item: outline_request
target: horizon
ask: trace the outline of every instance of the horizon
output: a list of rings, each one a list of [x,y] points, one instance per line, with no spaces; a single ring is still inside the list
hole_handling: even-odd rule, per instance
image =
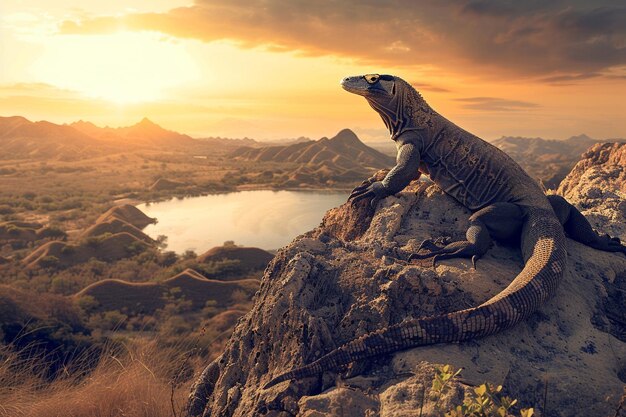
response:
[[[271,1],[260,7],[255,1],[242,1],[226,5],[210,0],[115,0],[106,3],[69,0],[33,0],[27,5],[18,0],[6,0],[0,7],[0,112],[63,124],[85,119],[99,126],[129,126],[145,116],[172,130],[196,137],[252,138],[266,140],[303,137],[318,138],[348,127],[366,141],[383,141],[389,138],[384,125],[363,99],[344,92],[338,84],[343,76],[368,73],[392,73],[405,79],[418,89],[434,109],[466,130],[491,141],[504,135],[564,139],[584,133],[595,138],[626,137],[626,113],[620,98],[626,95],[626,59],[621,46],[626,39],[623,9],[608,2],[558,1],[543,5],[476,1],[453,4],[432,2],[360,5],[351,3],[314,5],[295,3],[280,6]]]
[[[252,140],[260,143],[267,142],[275,143],[282,141],[293,141],[301,139],[305,139],[315,141],[325,138],[333,138],[343,131],[346,130],[353,132],[359,140],[365,143],[378,143],[392,141],[389,137],[385,138],[365,139],[355,129],[347,127],[341,128],[333,134],[327,134],[314,138],[301,135],[299,136],[276,138],[257,138],[252,136],[232,137],[228,137],[215,135],[197,136],[193,136],[183,131],[179,131],[168,128],[157,121],[153,120],[146,116],[142,117],[139,121],[126,125],[111,126],[109,125],[99,125],[88,120],[79,119],[68,123],[58,123],[48,120],[33,120],[21,115],[6,116],[0,115],[0,118],[9,118],[16,117],[23,118],[32,123],[45,122],[52,123],[61,126],[66,126],[73,127],[72,125],[78,123],[89,123],[100,129],[122,129],[137,126],[146,121],[160,128],[177,134],[186,135],[197,140],[214,139],[237,140]],[[483,138],[489,142],[504,138],[537,139],[551,141],[566,141],[575,138],[585,137],[595,141],[612,140],[626,140],[620,137],[604,138],[593,137],[584,132],[570,136],[558,138],[550,138],[508,135],[503,135],[493,138]]]

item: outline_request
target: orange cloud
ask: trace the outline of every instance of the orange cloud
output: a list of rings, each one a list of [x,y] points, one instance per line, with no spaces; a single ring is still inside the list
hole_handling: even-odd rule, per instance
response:
[[[564,77],[570,80],[585,79],[586,75],[626,66],[626,7],[609,0],[603,0],[591,3],[583,0],[557,0],[550,2],[526,2],[474,0],[457,1],[441,0],[362,2],[351,0],[340,2],[321,2],[276,0],[236,1],[197,0],[193,6],[174,9],[166,13],[132,14],[120,17],[98,17],[78,22],[66,20],[60,28],[63,33],[99,33],[113,31],[123,28],[160,31],[178,37],[199,39],[207,42],[224,39],[234,40],[245,46],[265,45],[277,50],[298,50],[307,55],[332,54],[351,57],[373,63],[398,66],[433,66],[454,72],[543,78]]]

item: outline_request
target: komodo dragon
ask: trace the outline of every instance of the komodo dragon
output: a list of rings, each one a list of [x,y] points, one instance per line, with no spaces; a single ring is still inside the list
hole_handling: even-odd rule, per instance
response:
[[[510,327],[527,317],[553,294],[563,275],[566,264],[565,234],[577,241],[599,250],[626,253],[626,247],[616,238],[598,235],[580,212],[560,196],[546,196],[537,183],[515,162],[498,148],[463,130],[434,111],[411,85],[396,76],[370,74],[343,78],[342,87],[349,92],[363,96],[382,118],[397,146],[397,163],[382,181],[367,181],[355,188],[349,198],[353,201],[370,198],[373,207],[381,199],[399,192],[422,174],[426,174],[449,195],[473,212],[465,241],[454,242],[440,248],[431,241],[424,241],[420,247],[429,247],[428,254],[411,254],[408,259],[433,258],[433,264],[437,259],[472,258],[473,263],[487,252],[493,239],[508,240],[521,235],[521,248],[525,267],[502,292],[477,307],[436,316],[413,319],[372,332],[349,342],[311,363],[278,376],[265,385],[266,389],[283,381],[313,376],[365,358],[422,345],[461,341],[493,334]]]

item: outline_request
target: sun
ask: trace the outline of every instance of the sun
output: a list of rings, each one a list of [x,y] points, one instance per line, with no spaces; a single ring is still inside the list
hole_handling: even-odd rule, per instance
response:
[[[102,99],[122,104],[155,101],[168,98],[168,92],[174,87],[187,84],[199,78],[198,66],[184,44],[157,33],[143,32],[119,32],[105,35],[58,35],[51,38],[43,54],[33,67],[34,75],[43,82],[62,88],[79,92],[88,97]]]

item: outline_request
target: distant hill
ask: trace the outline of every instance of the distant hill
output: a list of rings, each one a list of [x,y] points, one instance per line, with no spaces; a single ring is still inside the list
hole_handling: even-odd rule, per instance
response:
[[[275,256],[270,253],[262,249],[251,247],[227,246],[221,246],[213,248],[201,255],[197,256],[197,261],[201,263],[217,262],[224,260],[235,260],[240,262],[242,268],[246,270],[255,270],[264,269]]]
[[[113,234],[105,234],[98,236],[90,236],[87,240],[72,244],[60,241],[51,241],[40,246],[22,260],[27,269],[41,267],[63,268],[86,262],[92,258],[107,262],[114,261],[130,257],[150,246],[147,241],[127,232],[121,232]]]
[[[395,158],[397,151],[396,143],[393,140],[389,139],[384,141],[377,141],[367,142],[368,146],[379,151],[384,154],[391,156]]]
[[[239,148],[231,153],[231,157],[238,160],[264,162],[289,163],[296,167],[281,174],[285,183],[281,185],[292,185],[296,186],[302,183],[325,183],[358,180],[370,175],[376,170],[393,166],[395,162],[393,158],[369,147],[359,140],[355,133],[348,129],[344,129],[332,138],[325,138],[315,141],[307,141],[285,146],[270,146],[254,148],[248,147]]]
[[[112,128],[108,127],[100,128],[90,122],[79,121],[71,124],[70,126],[78,130],[95,138],[111,141],[120,140],[129,140],[134,144],[164,145],[191,144],[195,141],[189,136],[165,129],[144,117],[141,121],[134,125],[126,127]]]
[[[331,139],[325,137],[317,141],[307,141],[285,146],[272,146],[257,148],[241,148],[233,152],[232,156],[242,159],[258,161],[291,162],[316,165],[331,162],[344,168],[353,168],[364,165],[373,168],[379,168],[388,167],[389,157],[369,147],[359,140],[355,133],[348,129],[344,129]]]
[[[55,159],[71,161],[86,157],[101,154],[107,144],[67,125],[59,125],[45,121],[33,122],[19,116],[13,117],[0,117],[0,159]]]
[[[583,134],[564,140],[551,140],[539,138],[513,137],[502,137],[490,142],[504,151],[523,167],[533,178],[540,179],[547,188],[556,189],[560,183],[580,159],[582,154],[590,147],[600,141]],[[626,141],[626,139],[609,139],[608,141]]]
[[[133,206],[128,204],[113,207],[100,216],[93,225],[86,229],[80,236],[78,241],[70,243],[58,240],[51,241],[39,246],[22,260],[27,268],[64,268],[86,262],[92,258],[104,261],[114,261],[132,256],[157,243],[140,230],[155,221]],[[16,224],[2,223],[0,227],[0,239],[3,232],[9,236],[20,234],[26,237],[33,236],[30,240],[37,240],[36,236],[64,237],[51,234],[54,230],[43,228],[36,230],[26,224]]]
[[[144,233],[138,228],[127,222],[114,218],[108,218],[108,219],[98,222],[85,230],[80,236],[81,239],[100,236],[107,234],[115,234],[125,232],[149,244],[155,244],[154,240]]]
[[[55,228],[45,227],[41,224],[32,222],[14,221],[8,221],[6,222],[0,222],[0,246],[7,244],[15,248],[25,247],[27,242],[35,242],[39,240],[50,238],[55,239],[65,239],[67,236],[65,232]]]
[[[275,145],[282,146],[300,143],[312,141],[313,140],[307,137],[301,136],[302,137],[294,138],[286,138],[282,139],[268,140],[258,141],[257,143],[267,146],[270,145],[274,146]]]
[[[260,145],[260,143],[253,139],[247,138],[237,139],[239,138],[233,138],[211,137],[201,138],[195,139],[201,142],[211,145],[217,145],[231,147],[249,146],[251,147]]]
[[[209,144],[227,146],[233,147],[234,146],[238,147],[243,146],[255,147],[278,146],[282,146],[311,141],[312,139],[302,136],[297,138],[291,138],[268,140],[257,140],[246,137],[242,138],[231,138],[215,137],[199,138],[196,140],[202,141]]]
[[[192,302],[195,309],[204,307],[207,301],[215,301],[217,307],[227,307],[236,302],[233,298],[240,297],[250,298],[258,290],[259,281],[255,279],[247,279],[227,282],[207,279],[195,270],[188,269],[175,276],[162,282],[156,282],[134,283],[126,281],[113,279],[106,279],[90,285],[78,293],[75,297],[92,296],[100,304],[97,308],[104,311],[111,310],[120,310],[135,313],[151,314],[157,309],[162,308],[170,301],[172,296],[181,297]]]
[[[134,206],[129,204],[122,204],[124,205],[115,206],[109,209],[96,220],[96,224],[113,219],[117,219],[130,224],[139,229],[143,229],[148,225],[156,222],[155,218],[151,218]]]
[[[0,159],[39,159],[69,161],[74,161],[103,155],[128,149],[146,147],[167,147],[175,150],[177,146],[202,146],[201,142],[186,135],[164,129],[146,118],[134,125],[121,128],[99,127],[90,122],[80,121],[67,125],[61,125],[45,121],[32,122],[21,116],[0,117]]]

